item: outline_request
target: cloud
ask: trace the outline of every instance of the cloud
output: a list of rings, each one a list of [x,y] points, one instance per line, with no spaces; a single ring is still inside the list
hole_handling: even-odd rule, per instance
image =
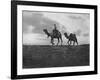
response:
[[[85,31],[89,30],[90,24],[90,14],[86,13],[85,14],[83,13],[78,14],[80,13],[78,13],[74,14],[73,12],[72,14],[68,14],[67,17],[69,18],[70,22],[72,25],[73,26],[75,26],[75,28],[80,29],[81,29],[82,32],[84,30]]]
[[[23,18],[22,22],[23,21],[23,32],[27,32],[27,29],[24,29],[24,28],[28,28],[29,27],[25,25],[30,25],[35,26],[35,29],[38,28],[41,26],[39,25],[41,21],[42,17],[42,14],[38,13],[37,15],[36,12],[29,12],[25,11],[24,13],[23,11],[23,16],[22,20]],[[33,30],[35,31],[37,30]],[[31,14],[31,15],[30,16],[30,14]]]
[[[88,37],[89,35],[89,33],[84,33],[83,35],[84,37]]]
[[[33,31],[33,33],[43,33],[43,29],[46,28],[48,28],[50,31],[54,26],[54,24],[60,24],[55,21],[45,17],[43,15],[41,12],[29,12],[25,11],[27,12],[23,12],[23,32],[27,32],[28,29],[26,29],[30,27],[26,25],[31,25],[35,27]]]
[[[78,30],[74,32],[77,36],[81,36],[82,31],[79,29]]]

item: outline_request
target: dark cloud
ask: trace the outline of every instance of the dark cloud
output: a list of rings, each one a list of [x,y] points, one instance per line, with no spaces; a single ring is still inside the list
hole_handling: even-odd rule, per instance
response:
[[[27,13],[25,10],[23,13],[23,19],[22,17],[23,21],[22,19],[23,23],[23,32],[27,32],[28,25],[31,25],[35,27],[33,30],[34,33],[43,33],[43,29],[46,28],[49,30],[51,30],[54,25],[55,24],[59,25],[59,23],[55,21],[48,19],[50,18],[44,17],[44,15],[40,12],[31,12]],[[30,14],[28,13],[32,13],[32,15],[25,15],[25,13]]]

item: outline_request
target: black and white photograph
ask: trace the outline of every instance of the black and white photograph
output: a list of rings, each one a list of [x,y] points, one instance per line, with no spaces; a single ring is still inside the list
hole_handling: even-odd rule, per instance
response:
[[[67,66],[65,67],[76,66],[84,66],[89,65],[89,60],[90,48],[89,50],[90,44],[90,40],[89,42],[90,36],[90,14],[88,13],[73,13],[61,12],[63,13],[57,12],[45,12],[27,11],[23,11],[22,14],[22,18],[23,42],[23,68],[36,68],[55,67],[62,67]]]
[[[12,21],[12,71],[12,78],[16,78],[15,75],[19,78],[31,78],[48,77],[65,76],[76,75],[97,74],[97,46],[96,39],[97,41],[96,29],[97,31],[97,7],[92,5],[65,4],[57,3],[29,2],[20,1],[18,2],[13,2],[12,5],[12,15],[13,13]]]

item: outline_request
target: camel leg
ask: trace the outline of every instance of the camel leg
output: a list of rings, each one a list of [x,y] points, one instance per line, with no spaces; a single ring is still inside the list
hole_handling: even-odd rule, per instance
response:
[[[76,38],[76,42],[78,46],[78,42]]]
[[[52,38],[51,41],[51,43],[53,46],[52,42]]]
[[[57,37],[58,41],[57,46],[59,43],[59,37],[58,39]]]
[[[78,41],[76,41],[76,42],[78,46]]]
[[[77,44],[78,46],[78,42],[76,42]]]
[[[69,44],[70,40],[69,39],[67,43],[69,45],[71,44]]]
[[[70,46],[72,42],[73,41],[70,41]]]
[[[73,41],[73,45],[75,45],[75,41]]]
[[[78,45],[77,37],[76,39],[75,37],[75,41],[77,44]]]
[[[68,46],[69,44],[69,39],[67,42]]]
[[[51,38],[51,44],[54,45],[53,40],[53,38]]]
[[[63,42],[62,37],[61,36],[60,41],[61,39],[61,46]]]

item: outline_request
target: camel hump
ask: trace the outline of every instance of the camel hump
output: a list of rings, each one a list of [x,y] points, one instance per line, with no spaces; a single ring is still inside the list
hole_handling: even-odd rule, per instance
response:
[[[73,34],[74,37],[76,37],[76,34]]]
[[[73,33],[69,33],[71,34],[68,36],[72,37],[73,35]]]
[[[77,38],[76,37],[76,34],[70,33],[69,37],[73,39]]]

